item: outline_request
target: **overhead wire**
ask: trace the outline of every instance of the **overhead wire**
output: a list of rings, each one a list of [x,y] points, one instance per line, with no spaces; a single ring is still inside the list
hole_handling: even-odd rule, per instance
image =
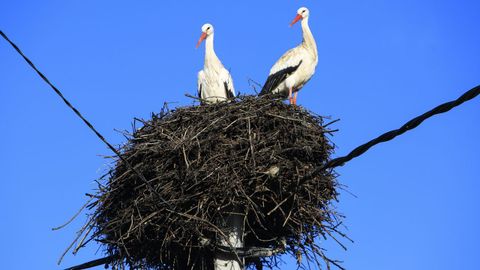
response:
[[[0,34],[22,57],[28,64],[55,92],[62,100],[94,133],[106,146],[118,156],[125,165],[134,172],[149,189],[153,193],[157,195],[162,202],[168,204],[168,202],[161,197],[158,192],[154,190],[152,186],[148,181],[143,174],[142,174],[129,163],[114,146],[110,144],[98,130],[81,114],[80,111],[71,104],[57,87],[42,73],[14,42],[12,42],[4,32],[0,30]]]

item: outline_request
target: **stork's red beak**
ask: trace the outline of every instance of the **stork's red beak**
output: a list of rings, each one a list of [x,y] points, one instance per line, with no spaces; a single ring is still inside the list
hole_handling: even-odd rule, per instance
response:
[[[198,48],[202,42],[202,41],[206,39],[207,35],[205,32],[202,32],[202,33],[199,40],[198,41],[197,46],[196,44],[196,48]]]
[[[300,14],[297,14],[297,15],[292,22],[291,21],[290,28],[292,26],[297,22],[303,18]]]

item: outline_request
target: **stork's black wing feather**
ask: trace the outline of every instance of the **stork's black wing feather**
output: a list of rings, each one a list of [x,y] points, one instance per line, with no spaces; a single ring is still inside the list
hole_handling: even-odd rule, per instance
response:
[[[203,99],[201,92],[202,90],[202,84],[199,84],[198,91],[197,89],[198,93],[198,98]]]
[[[270,93],[284,81],[290,75],[298,69],[302,62],[302,60],[297,64],[299,65],[288,67],[268,76],[267,80],[262,88],[261,92],[260,92],[259,96],[265,95]]]
[[[224,82],[224,86],[226,93],[226,97],[229,99],[234,98],[234,93],[233,95],[232,89],[229,89],[228,84],[227,82]]]

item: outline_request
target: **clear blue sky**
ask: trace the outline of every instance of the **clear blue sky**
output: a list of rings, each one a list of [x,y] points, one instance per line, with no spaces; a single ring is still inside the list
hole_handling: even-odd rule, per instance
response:
[[[270,67],[282,53],[301,42],[300,26],[288,27],[298,7],[305,5],[311,10],[310,24],[318,45],[319,59],[316,74],[300,93],[298,103],[317,113],[342,119],[335,127],[341,129],[333,139],[338,147],[336,155],[343,155],[356,146],[443,102],[456,98],[465,91],[480,83],[480,2],[475,0],[414,0],[278,1],[30,1],[0,1],[0,28],[11,37],[38,66],[112,143],[119,144],[125,141],[114,129],[129,129],[132,117],[147,117],[152,112],[158,112],[165,101],[174,102],[171,106],[184,105],[191,102],[183,93],[196,93],[196,74],[203,66],[203,47],[194,49],[202,23],[211,22],[216,28],[216,51],[226,67],[231,69],[237,91],[250,94],[247,78],[263,83]],[[345,251],[330,243],[326,244],[332,257],[342,260],[348,269],[478,269],[480,234],[480,100],[476,99],[448,113],[429,120],[413,131],[389,143],[380,145],[361,157],[338,169],[339,179],[355,197],[343,191],[336,208],[346,215],[347,234],[356,241]],[[94,182],[108,166],[108,162],[99,156],[112,154],[4,41],[0,39],[0,143],[1,147],[0,232],[0,256],[3,269],[61,269],[55,263],[84,220],[83,215],[64,230],[54,232],[49,229],[65,222],[85,201],[84,193],[96,187]],[[67,255],[62,268],[100,257],[95,244],[75,256]],[[283,269],[294,269],[294,265],[287,259]]]

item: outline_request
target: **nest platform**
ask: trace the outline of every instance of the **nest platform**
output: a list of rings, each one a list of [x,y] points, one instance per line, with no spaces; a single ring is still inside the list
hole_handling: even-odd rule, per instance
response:
[[[337,197],[337,184],[334,172],[330,169],[309,175],[315,168],[319,168],[329,160],[334,148],[329,139],[332,131],[325,127],[323,118],[300,107],[287,105],[281,101],[247,96],[238,98],[232,102],[197,106],[181,107],[171,111],[165,111],[147,120],[135,120],[141,127],[129,135],[127,143],[122,147],[122,158],[130,163],[137,172],[133,170],[120,159],[116,160],[113,168],[100,183],[96,201],[90,205],[93,212],[90,217],[91,238],[103,244],[105,253],[116,259],[110,264],[114,269],[128,265],[133,269],[213,269],[213,258],[220,252],[235,254],[244,258],[247,267],[276,266],[278,255],[288,253],[295,257],[300,266],[307,261],[323,260],[328,265],[336,263],[328,258],[314,240],[319,237],[327,237],[335,233],[338,223],[332,203]],[[241,250],[222,245],[222,239],[230,232],[225,218],[232,215],[240,216],[242,221],[244,246],[253,248]],[[255,250],[270,251],[263,255],[254,254]],[[309,178],[303,185],[297,185],[305,176]],[[138,174],[142,174],[147,182],[141,179]]]

